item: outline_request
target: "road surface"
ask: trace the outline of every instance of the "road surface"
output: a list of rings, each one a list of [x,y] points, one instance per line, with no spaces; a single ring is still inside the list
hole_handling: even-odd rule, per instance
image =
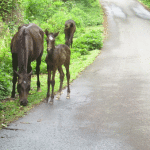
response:
[[[86,69],[71,85],[71,96],[70,100],[66,99],[66,88],[59,101],[55,101],[53,105],[43,103],[32,110],[29,114],[15,122],[11,123],[9,127],[17,130],[8,130],[2,129],[0,132],[0,150],[150,150],[150,14],[137,0],[99,0],[105,9],[108,22],[108,38],[105,42],[101,54],[96,59],[93,64],[86,68]]]

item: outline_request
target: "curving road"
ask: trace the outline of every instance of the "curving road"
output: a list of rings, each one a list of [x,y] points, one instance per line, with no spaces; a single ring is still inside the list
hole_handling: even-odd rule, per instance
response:
[[[15,122],[10,124],[9,128],[17,130],[10,130],[2,129],[0,132],[0,150],[81,150],[150,150],[150,13],[136,0],[100,0],[101,3],[106,10],[108,25],[108,38],[104,44],[101,55],[99,55],[92,65],[89,66],[71,85],[71,96],[70,100],[65,99],[66,91],[65,89],[60,101],[55,101],[53,105],[51,105],[44,103],[33,109],[29,114]]]

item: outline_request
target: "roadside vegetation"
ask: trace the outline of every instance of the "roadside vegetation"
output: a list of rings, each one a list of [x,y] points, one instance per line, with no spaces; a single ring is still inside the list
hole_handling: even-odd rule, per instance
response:
[[[70,67],[71,81],[73,81],[78,75],[87,66],[93,62],[95,58],[99,53],[103,45],[103,12],[98,0],[39,0],[3,0],[1,4],[0,11],[1,15],[0,20],[0,77],[0,128],[6,127],[8,123],[22,116],[36,104],[40,102],[45,98],[47,90],[47,70],[46,66],[45,59],[47,53],[46,48],[46,39],[44,45],[44,51],[40,68],[40,74],[41,88],[42,92],[36,92],[36,76],[35,72],[36,62],[32,62],[33,75],[31,85],[31,90],[28,97],[28,105],[24,107],[20,105],[18,95],[15,100],[10,99],[11,92],[12,88],[12,76],[13,72],[12,67],[12,60],[11,56],[10,47],[11,39],[18,29],[18,27],[24,23],[27,24],[31,22],[36,24],[43,29],[44,32],[46,28],[51,32],[60,32],[56,40],[56,45],[61,44],[65,44],[64,25],[66,20],[73,19],[76,23],[77,30],[74,35],[74,39],[73,48],[71,48],[71,63]],[[55,92],[59,91],[58,90],[59,82],[59,74],[57,73],[56,79]],[[64,81],[64,87],[66,84],[66,78]]]
[[[149,8],[150,8],[150,0],[139,0],[137,1],[141,2]]]

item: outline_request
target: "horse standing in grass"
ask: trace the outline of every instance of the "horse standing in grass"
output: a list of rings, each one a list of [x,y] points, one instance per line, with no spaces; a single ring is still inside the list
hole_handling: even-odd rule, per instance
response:
[[[65,44],[68,45],[70,48],[70,44],[72,49],[73,40],[73,37],[74,33],[76,30],[76,26],[74,20],[67,20],[65,23],[65,30],[64,28],[65,36],[65,41],[66,39]]]
[[[70,56],[71,52],[69,47],[66,45],[62,44],[55,46],[55,38],[58,36],[59,32],[57,33],[50,33],[46,30],[45,29],[45,33],[47,37],[47,52],[48,52],[45,62],[46,60],[47,65],[48,77],[48,83],[47,100],[49,104],[49,102],[53,103],[54,95],[55,77],[56,70],[58,69],[58,70],[60,74],[60,85],[59,92],[57,98],[58,99],[59,99],[61,94],[62,88],[64,77],[64,73],[62,67],[62,65],[64,65],[66,69],[67,83],[67,98],[70,98],[70,89],[69,85],[70,75],[69,70],[70,60]],[[51,99],[50,98],[50,85],[52,86],[52,90]],[[51,76],[51,72],[52,74],[52,79]]]
[[[30,90],[30,86],[32,70],[31,63],[32,61],[36,60],[37,64],[36,66],[37,80],[37,90],[40,91],[39,71],[40,71],[41,58],[43,53],[43,45],[44,39],[43,41],[44,35],[44,33],[41,28],[36,25],[31,23],[32,24],[27,24],[23,25],[18,28],[18,31],[14,36],[11,41],[12,64],[13,68],[13,86],[12,93],[11,97],[14,98],[15,96],[15,86],[17,81],[17,77],[18,77],[18,81],[17,88],[19,95],[20,100],[20,104],[26,106],[28,102],[27,98]],[[17,73],[17,67],[19,67],[19,71]]]

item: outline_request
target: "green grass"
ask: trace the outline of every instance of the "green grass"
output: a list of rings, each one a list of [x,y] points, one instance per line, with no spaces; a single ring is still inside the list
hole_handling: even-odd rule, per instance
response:
[[[24,107],[25,106],[20,106],[19,99],[18,97],[14,100],[3,101],[3,110],[1,111],[0,118],[0,128],[7,126],[7,124],[25,115],[27,111],[28,111],[38,104],[46,98],[47,90],[47,74],[41,74],[40,77],[41,84],[41,88],[42,92],[38,92],[36,91],[37,87],[36,85],[37,77],[38,76],[34,75],[32,77],[31,85],[31,89],[28,98],[28,105]],[[71,77],[70,82],[72,82],[79,74],[81,72],[89,65],[93,62],[95,58],[100,52],[100,50],[92,50],[94,51],[90,51],[88,55],[82,55],[71,62],[70,69]],[[55,94],[58,90],[59,86],[59,75],[57,71],[56,75],[55,82]],[[64,78],[63,88],[64,87],[65,87],[67,83],[66,78]],[[65,74],[65,69],[63,69],[64,71]],[[74,55],[73,57],[75,57]],[[70,95],[71,97],[71,94]]]
[[[150,0],[137,0],[147,6],[149,9],[150,7]]]

